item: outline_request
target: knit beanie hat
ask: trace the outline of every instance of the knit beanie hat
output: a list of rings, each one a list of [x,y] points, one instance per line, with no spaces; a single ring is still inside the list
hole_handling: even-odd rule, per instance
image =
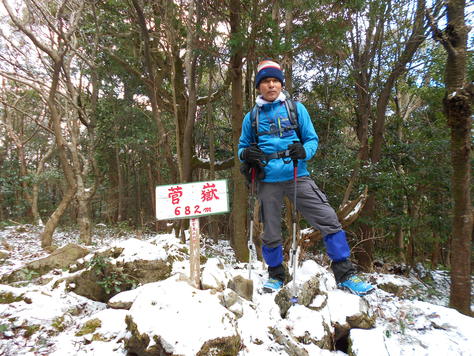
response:
[[[272,77],[278,79],[284,86],[284,77],[283,73],[279,64],[271,60],[262,60],[258,65],[256,79],[255,77],[256,88],[258,88],[261,81],[266,78]]]

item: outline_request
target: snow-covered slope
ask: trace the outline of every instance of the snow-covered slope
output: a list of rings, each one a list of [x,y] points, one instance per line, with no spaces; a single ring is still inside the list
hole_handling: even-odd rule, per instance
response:
[[[25,271],[24,281],[0,286],[0,355],[126,355],[128,350],[152,354],[162,352],[172,355],[219,354],[218,350],[227,347],[226,355],[343,355],[348,352],[358,356],[383,355],[474,355],[474,320],[444,306],[449,286],[444,272],[434,272],[431,286],[417,279],[378,273],[363,276],[381,287],[363,299],[337,289],[333,278],[327,267],[319,265],[312,260],[304,261],[297,270],[296,286],[299,296],[310,282],[318,284],[311,302],[290,306],[284,317],[274,295],[261,293],[260,289],[267,276],[262,262],[255,264],[252,275],[254,291],[251,301],[242,298],[226,286],[236,276],[248,277],[247,265],[237,263],[228,244],[223,240],[217,245],[204,241],[201,254],[208,258],[203,264],[202,283],[206,290],[194,289],[187,281],[189,270],[186,245],[182,245],[173,235],[147,235],[138,239],[133,234],[117,237],[117,232],[104,228],[96,229],[95,243],[90,253],[71,270],[56,269],[40,278],[30,271]],[[135,289],[117,294],[106,303],[88,299],[73,292],[67,280],[88,268],[97,251],[106,251],[114,245],[120,250],[108,260],[118,266],[135,261],[163,260],[172,263],[169,275],[162,280],[140,285]],[[22,268],[29,262],[49,255],[40,249],[38,231],[31,226],[21,226],[0,231],[0,242],[3,253],[0,258],[0,277]],[[60,246],[77,241],[77,232],[55,234],[55,243]]]

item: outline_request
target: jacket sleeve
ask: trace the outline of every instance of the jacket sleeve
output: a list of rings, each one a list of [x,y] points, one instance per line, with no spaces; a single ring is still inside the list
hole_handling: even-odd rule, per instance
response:
[[[241,134],[238,147],[238,157],[240,161],[242,161],[240,157],[243,150],[248,147],[255,141],[254,139],[254,135],[252,131],[252,128],[250,116],[250,112],[245,115],[245,116],[243,121]]]
[[[306,161],[310,160],[315,154],[317,150],[318,146],[319,139],[307,110],[303,104],[297,101],[296,106],[297,104],[298,120],[300,133],[302,142],[306,152]]]

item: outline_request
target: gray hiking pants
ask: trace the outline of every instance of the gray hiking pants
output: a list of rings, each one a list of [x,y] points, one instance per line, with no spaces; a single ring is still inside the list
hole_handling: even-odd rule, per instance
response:
[[[297,189],[296,204],[297,210],[301,213],[308,223],[320,231],[323,237],[330,234],[340,231],[342,227],[334,210],[329,204],[325,194],[321,191],[310,177],[299,177],[297,180]],[[263,243],[269,247],[273,248],[283,244],[281,232],[281,214],[284,196],[287,196],[292,202],[294,195],[294,180],[280,182],[259,182],[258,187],[258,197],[261,203],[261,215],[264,226],[264,231],[262,237]]]
[[[349,252],[349,248],[345,239],[345,234],[334,210],[328,203],[327,198],[310,177],[300,177],[297,181],[297,190],[296,205],[297,209],[311,225],[320,231],[323,237],[340,232],[342,232],[343,240],[342,246]],[[283,245],[281,233],[281,213],[284,197],[287,196],[292,202],[294,195],[294,183],[292,179],[290,181],[267,183],[263,182],[259,182],[258,189],[258,196],[261,202],[261,216],[264,227],[264,231],[262,237],[263,244],[267,246],[271,249],[277,250],[276,247]],[[355,273],[356,271],[349,259],[344,258],[343,260],[333,261],[331,265],[337,283],[341,283]],[[269,277],[285,280],[285,272],[281,264],[279,266],[269,267]],[[341,244],[341,235],[337,243],[329,242],[329,247],[332,251],[332,254],[338,255]],[[328,249],[328,242],[324,238],[326,247]],[[276,260],[275,256],[270,258]]]

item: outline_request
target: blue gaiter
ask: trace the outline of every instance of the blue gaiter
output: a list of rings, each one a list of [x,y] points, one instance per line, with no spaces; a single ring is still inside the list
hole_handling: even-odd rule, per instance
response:
[[[283,250],[282,245],[280,245],[274,248],[269,247],[263,244],[262,249],[262,254],[265,260],[265,261],[269,267],[275,267],[280,265],[283,261]]]

